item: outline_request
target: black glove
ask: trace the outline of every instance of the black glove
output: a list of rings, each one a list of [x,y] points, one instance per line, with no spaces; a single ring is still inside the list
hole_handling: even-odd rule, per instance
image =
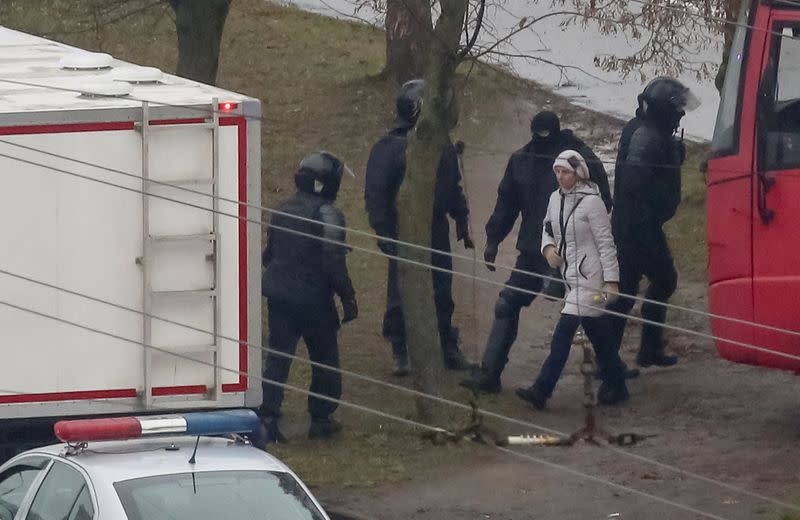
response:
[[[358,314],[358,308],[356,299],[353,297],[346,300],[342,300],[343,313],[342,324],[347,323],[357,318]]]
[[[457,240],[459,241],[463,240],[464,245],[465,249],[474,249],[474,243],[470,235],[469,228],[469,224],[467,220],[460,220],[456,222],[456,232]]]
[[[397,256],[398,252],[396,243],[383,240],[378,240],[378,247],[384,254],[392,256]]]
[[[495,244],[488,243],[485,248],[484,253],[484,259],[487,264],[487,269],[493,272],[497,269],[493,266],[488,264],[494,263],[498,253],[498,246]]]

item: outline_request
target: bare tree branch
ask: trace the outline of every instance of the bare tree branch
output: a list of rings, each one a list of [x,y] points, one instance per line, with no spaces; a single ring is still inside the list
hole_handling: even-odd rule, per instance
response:
[[[475,44],[478,36],[481,30],[485,9],[486,4],[486,0],[481,0],[480,5],[477,16],[476,23],[472,38],[463,49],[459,52],[457,56],[457,60],[460,61],[467,55],[468,55],[472,48]]]

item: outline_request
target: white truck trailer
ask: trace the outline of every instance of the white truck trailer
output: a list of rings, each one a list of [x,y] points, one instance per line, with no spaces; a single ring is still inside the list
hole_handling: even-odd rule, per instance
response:
[[[141,413],[170,409],[252,407],[261,401],[260,375],[262,354],[244,343],[261,341],[260,253],[261,241],[260,125],[261,105],[259,100],[61,44],[0,27],[0,238],[0,378],[0,432],[12,422],[29,424],[32,418]],[[137,312],[89,300],[74,293],[109,301]],[[194,330],[164,322],[153,316],[192,326]],[[110,333],[118,338],[81,328],[75,324]]]

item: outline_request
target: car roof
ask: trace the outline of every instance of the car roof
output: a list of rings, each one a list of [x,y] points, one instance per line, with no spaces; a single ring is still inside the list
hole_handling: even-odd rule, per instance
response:
[[[220,471],[266,471],[291,473],[288,467],[271,455],[250,445],[221,438],[201,437],[194,464],[189,462],[195,447],[196,437],[181,436],[89,443],[87,448],[74,455],[64,455],[66,444],[53,445],[27,451],[22,455],[33,455],[42,454],[68,461],[84,470],[93,482],[111,483],[150,476],[195,472]]]

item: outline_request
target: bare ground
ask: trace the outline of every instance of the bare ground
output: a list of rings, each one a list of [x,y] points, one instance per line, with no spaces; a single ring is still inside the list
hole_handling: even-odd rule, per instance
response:
[[[800,492],[796,444],[800,437],[797,380],[792,374],[733,364],[719,359],[711,341],[684,333],[669,333],[670,348],[682,358],[674,369],[646,369],[640,378],[629,383],[632,398],[626,406],[599,409],[599,422],[613,431],[659,435],[625,451],[795,504]],[[473,456],[463,465],[449,466],[403,483],[362,491],[316,490],[328,504],[366,518],[395,519],[600,519],[617,512],[624,519],[691,519],[703,516],[544,465],[476,445]],[[520,448],[516,450],[621,485],[627,486],[728,519],[779,518],[783,508],[717,485],[597,447],[582,444],[571,448]],[[481,229],[493,209],[495,193],[509,153],[527,141],[529,117],[540,107],[555,106],[565,126],[573,128],[605,159],[612,159],[622,123],[604,116],[593,115],[540,92],[498,109],[506,115],[479,148],[467,144],[466,175],[479,259],[485,238]],[[504,394],[531,382],[544,358],[560,305],[538,300],[522,314],[520,333],[503,378]],[[567,433],[579,427],[582,420],[582,382],[577,351],[573,354],[546,412],[533,411],[520,404],[514,416]],[[478,360],[491,325],[498,287],[461,280],[456,289],[465,353]],[[706,288],[703,280],[683,279],[673,303],[706,310]],[[705,317],[670,310],[669,323],[709,333]],[[502,283],[508,273],[489,273],[483,266],[461,261],[456,268]],[[640,328],[630,323],[622,356],[632,366]],[[497,262],[512,266],[516,255],[513,235],[504,242]],[[498,426],[507,434],[538,433],[505,424]],[[491,408],[496,398],[488,398],[481,405]]]

